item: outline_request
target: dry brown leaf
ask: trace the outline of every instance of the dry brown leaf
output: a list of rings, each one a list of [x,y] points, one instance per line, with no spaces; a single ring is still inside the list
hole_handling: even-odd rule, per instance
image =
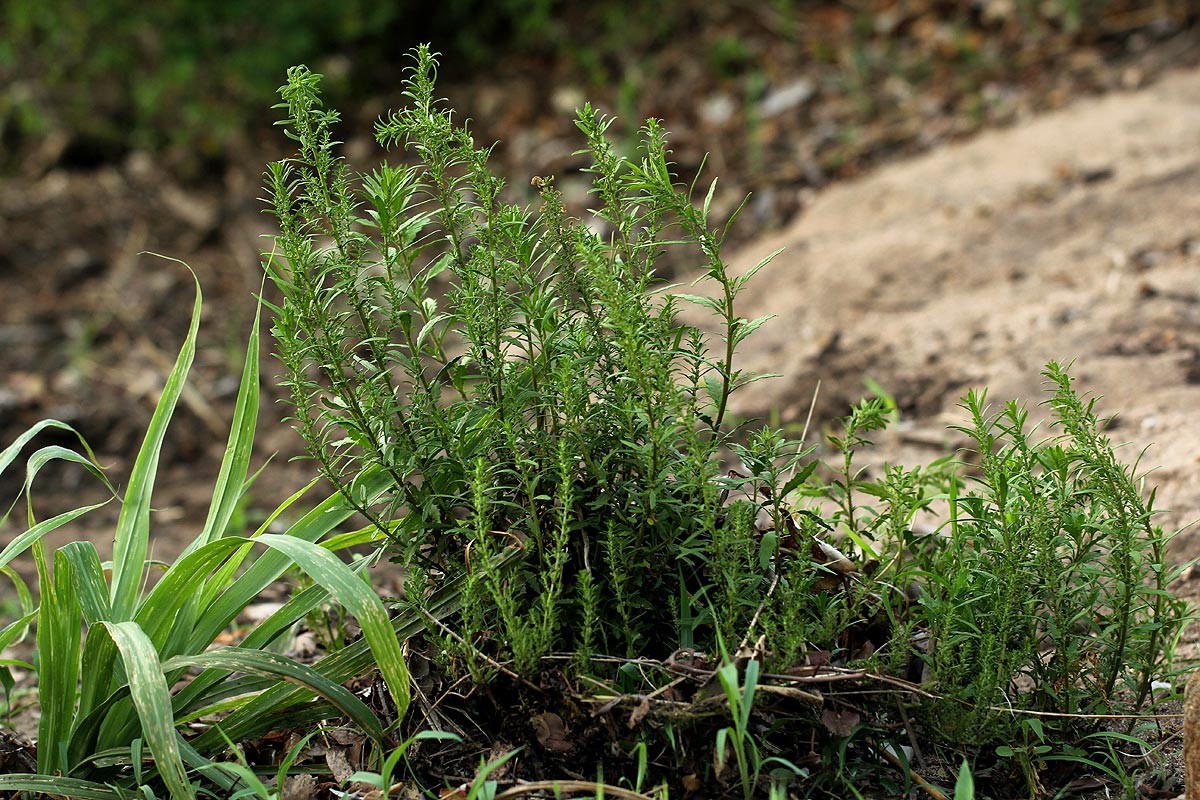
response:
[[[848,737],[862,720],[858,712],[851,710],[843,710],[825,709],[822,713],[822,723],[831,734],[841,737]]]
[[[650,709],[650,702],[648,697],[644,696],[640,696],[636,705],[630,714],[627,724],[629,729],[635,728],[646,716]]]
[[[311,800],[316,797],[317,783],[315,776],[307,774],[289,775],[285,781],[280,796],[281,800]]]
[[[535,728],[535,735],[540,745],[545,749],[552,752],[569,752],[573,747],[573,743],[567,739],[567,732],[565,724],[560,716],[552,712],[546,712],[535,716],[530,720]]]

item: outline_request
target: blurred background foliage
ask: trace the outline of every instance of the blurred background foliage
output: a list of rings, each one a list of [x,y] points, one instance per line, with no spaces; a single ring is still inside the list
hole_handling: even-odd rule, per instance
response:
[[[657,53],[680,36],[696,42],[696,30],[714,28],[694,57],[718,75],[752,74],[760,51],[752,41],[765,34],[793,43],[802,60],[835,63],[848,86],[863,85],[895,73],[919,84],[950,70],[969,82],[1022,73],[1074,46],[1095,44],[1141,32],[1181,28],[1195,20],[1194,0],[849,0],[842,2],[759,0],[710,4],[683,0],[631,4],[620,0],[581,3],[558,0],[440,0],[436,4],[371,0],[246,0],[237,3],[179,0],[146,3],[133,0],[6,0],[0,12],[0,127],[8,154],[53,130],[70,136],[77,160],[101,162],[133,149],[176,149],[203,157],[218,155],[271,121],[270,105],[287,66],[303,62],[326,74],[331,94],[342,105],[395,89],[409,46],[431,40],[445,55],[443,63],[456,73],[495,69],[498,62],[524,59],[566,62],[585,88],[627,85],[630,69],[672,68],[655,61]]]
[[[332,80],[367,91],[379,87],[356,81],[369,72],[337,68],[343,58],[352,56],[356,65],[393,61],[422,38],[446,41],[473,65],[483,64],[499,42],[521,49],[533,47],[548,25],[552,0],[448,0],[437,4],[435,15],[428,4],[369,0],[248,0],[236,3],[184,0],[145,3],[138,0],[50,0],[8,0],[3,6],[3,33],[0,37],[0,66],[5,80],[0,113],[9,140],[40,135],[52,128],[65,128],[88,142],[100,158],[107,150],[185,145],[210,154],[227,145],[249,123],[272,119],[268,110],[287,67],[302,62],[326,63]]]

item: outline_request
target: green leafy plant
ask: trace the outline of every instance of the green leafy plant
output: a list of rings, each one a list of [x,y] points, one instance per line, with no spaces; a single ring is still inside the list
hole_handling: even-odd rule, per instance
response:
[[[376,135],[385,146],[402,145],[416,163],[354,174],[337,154],[332,128],[339,115],[320,106],[318,74],[296,67],[281,91],[287,132],[299,143],[298,155],[270,166],[266,188],[281,230],[268,273],[284,295],[273,325],[296,423],[322,473],[394,542],[395,555],[409,569],[413,599],[439,574],[464,575],[464,638],[474,646],[501,649],[526,673],[552,648],[641,653],[705,639],[716,628],[726,639],[751,616],[776,555],[769,543],[753,571],[729,591],[717,590],[709,566],[733,542],[740,551],[753,540],[756,499],[746,490],[775,480],[776,456],[789,454],[780,440],[762,439],[758,475],[721,479],[722,449],[735,441],[725,422],[730,394],[755,379],[733,367],[734,350],[765,320],[738,317],[734,298],[757,269],[734,278],[720,256],[723,232],[709,229],[708,214],[714,186],[700,202],[673,184],[665,133],[655,119],[646,122],[637,161],[618,157],[605,135],[611,122],[589,106],[578,112],[604,236],[568,216],[551,178],[535,178],[544,205],[537,215],[503,201],[503,182],[488,170],[488,155],[435,99],[435,57],[423,46],[405,84],[410,106],[379,121]],[[711,296],[663,292],[653,269],[662,249],[687,244],[706,266]],[[720,349],[710,357],[701,331],[678,323],[674,308],[682,299],[710,308],[720,329]],[[380,503],[366,502],[349,491],[357,475],[382,470],[395,487]],[[495,571],[483,566],[508,543],[518,543],[527,553],[515,570]]]
[[[1040,773],[1044,765],[1044,757],[1053,751],[1053,747],[1046,743],[1046,733],[1040,719],[1036,718],[1021,719],[1020,730],[1021,742],[1011,744],[1001,745],[996,748],[996,754],[1002,758],[1012,760],[1019,769],[1026,783],[1030,799],[1045,795],[1045,787],[1041,784]]]
[[[979,479],[967,484],[948,458],[917,468],[862,469],[856,455],[895,417],[895,403],[882,393],[857,405],[830,439],[835,463],[827,470],[776,430],[735,431],[726,423],[730,394],[755,379],[734,369],[735,348],[765,320],[739,317],[735,297],[758,268],[734,278],[720,257],[724,233],[708,227],[708,199],[673,185],[665,133],[654,119],[642,129],[637,159],[620,158],[606,136],[611,123],[588,106],[578,113],[597,206],[589,225],[569,218],[551,178],[535,177],[543,205],[536,213],[505,202],[504,183],[488,170],[488,154],[435,98],[435,58],[420,47],[405,88],[410,105],[378,122],[379,142],[404,148],[408,161],[358,175],[337,154],[336,112],[321,107],[318,75],[296,67],[281,91],[287,132],[299,143],[296,157],[270,165],[266,188],[281,231],[267,271],[283,295],[273,326],[298,428],[323,475],[384,535],[408,572],[411,604],[446,578],[463,581],[462,608],[451,646],[478,680],[488,677],[498,656],[530,676],[550,650],[573,650],[581,667],[593,652],[658,657],[679,647],[729,652],[754,633],[763,637],[766,661],[786,671],[819,650],[822,659],[896,677],[918,673],[933,696],[916,709],[932,739],[975,744],[1021,741],[1018,710],[1108,714],[1142,707],[1151,679],[1162,675],[1185,616],[1167,592],[1166,542],[1132,472],[1117,461],[1095,414],[1056,363],[1048,367],[1057,437],[1034,445],[1023,408],[1014,403],[993,416],[980,392],[964,402],[980,457]],[[752,701],[728,665],[718,670],[736,720],[720,734],[738,762],[744,791],[757,785],[757,744],[748,733]],[[670,247],[689,247],[706,267],[707,293],[687,294],[655,281],[654,262]],[[718,334],[710,340],[674,316],[679,301],[710,309]],[[355,495],[354,482],[378,471],[391,485],[374,499]],[[1038,727],[1050,746],[1076,732],[1069,716]],[[942,525],[934,533],[916,533],[918,515],[941,510]],[[493,566],[508,544],[522,552],[508,567]],[[616,670],[622,693],[638,681]],[[843,736],[840,759],[856,745]]]
[[[727,748],[732,750],[744,796],[749,799],[755,794],[764,768],[775,765],[790,778],[805,774],[801,768],[779,756],[764,758],[751,727],[751,716],[758,684],[760,666],[757,660],[748,660],[740,681],[737,663],[729,660],[717,670],[717,677],[726,696],[733,724],[719,729],[716,736],[715,761],[718,774],[724,769],[727,757]],[[785,796],[786,781],[780,781],[773,773],[770,788],[771,796]]]
[[[246,536],[229,533],[228,522],[252,477],[247,474],[259,400],[257,325],[251,335],[229,440],[202,533],[155,581],[150,573],[151,496],[161,447],[195,350],[201,303],[198,287],[191,326],[132,470],[114,535],[112,568],[103,567],[92,541],[74,541],[53,553],[53,566],[42,537],[99,507],[87,506],[38,522],[33,512],[32,485],[39,469],[52,460],[72,461],[103,477],[89,450],[79,453],[57,446],[44,447],[28,458],[25,491],[29,527],[0,553],[0,566],[32,548],[42,590],[39,606],[0,632],[5,647],[36,622],[37,669],[42,711],[38,731],[38,775],[0,775],[0,789],[114,799],[137,784],[156,778],[175,799],[196,796],[188,768],[204,768],[208,777],[226,789],[241,777],[236,765],[213,764],[229,739],[240,741],[282,726],[344,716],[381,747],[384,724],[342,683],[373,668],[381,670],[402,718],[409,703],[408,677],[397,633],[410,635],[422,627],[415,617],[391,619],[361,573],[366,555],[349,566],[334,552],[379,538],[373,527],[340,535],[336,530],[354,511],[339,493],[322,502],[278,535],[264,532],[309,486],[287,499],[258,531]],[[263,649],[331,596],[357,617],[364,636],[311,668]],[[313,581],[235,647],[213,647],[219,635],[267,586],[296,564]],[[34,427],[0,455],[0,471],[11,465],[25,444],[44,428],[72,429],[49,420]],[[358,497],[370,498],[389,486],[384,475],[364,474],[351,491]],[[180,734],[184,726],[220,711],[221,723],[187,740]],[[457,601],[457,588],[451,585],[426,612],[441,615]],[[154,762],[144,771],[140,753],[144,742]],[[256,546],[267,550],[255,559],[251,554]]]
[[[1168,565],[1166,549],[1171,537],[1153,522],[1153,494],[1145,501],[1133,468],[1120,464],[1103,432],[1093,401],[1083,402],[1063,367],[1051,362],[1045,373],[1051,392],[1048,403],[1057,433],[1038,445],[1028,439],[1027,411],[1012,402],[991,416],[982,393],[971,393],[964,404],[972,423],[962,429],[976,440],[981,461],[977,489],[961,495],[952,486],[950,523],[943,547],[930,551],[921,608],[934,640],[928,661],[951,705],[967,700],[974,710],[953,715],[964,727],[943,726],[946,735],[989,736],[1012,724],[998,706],[1086,715],[1139,709],[1148,698],[1151,681],[1167,675],[1174,643],[1187,618],[1185,605],[1166,590],[1180,570]],[[1028,680],[1032,690],[1016,690],[1019,680]]]

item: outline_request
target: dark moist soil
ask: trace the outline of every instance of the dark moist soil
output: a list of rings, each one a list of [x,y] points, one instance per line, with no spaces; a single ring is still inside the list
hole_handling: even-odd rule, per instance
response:
[[[956,395],[983,377],[1001,377],[997,398],[1028,385],[1003,379],[1005,368],[1035,376],[1040,365],[1016,331],[1047,318],[1077,325],[1069,344],[1089,387],[1136,409],[1127,429],[1169,443],[1174,464],[1200,453],[1200,438],[1181,434],[1190,396],[1172,393],[1171,382],[1192,383],[1200,340],[1194,282],[1200,227],[1116,243],[1138,297],[1119,313],[1092,320],[1055,291],[1092,262],[1035,258],[1062,243],[1036,224],[1057,209],[1079,226],[1105,208],[1103,187],[1126,189],[1119,181],[1158,151],[1152,143],[1097,164],[1081,152],[1052,177],[1023,184],[1008,206],[988,197],[970,201],[969,227],[942,230],[947,242],[970,235],[975,263],[999,252],[1008,260],[990,266],[1025,295],[991,295],[965,319],[937,300],[977,278],[936,265],[948,256],[876,233],[912,199],[900,191],[889,201],[887,180],[904,189],[927,181],[952,183],[966,170],[958,144],[983,130],[1023,130],[1104,97],[1138,99],[1200,62],[1195,12],[1184,2],[1146,15],[1137,4],[1115,4],[1113,17],[1083,39],[1045,30],[1034,34],[1003,14],[1009,3],[983,3],[965,18],[953,3],[920,2],[883,8],[866,31],[844,4],[812,4],[794,25],[763,2],[698,11],[661,42],[604,56],[601,82],[577,61],[529,57],[503,58],[484,74],[456,77],[448,64],[442,91],[473,124],[478,142],[501,141],[494,158],[518,199],[532,200],[530,177],[553,174],[579,215],[589,203],[571,112],[587,98],[629,122],[652,114],[667,121],[682,179],[694,178],[707,152],[706,175],[721,177],[714,204],[725,218],[753,191],[728,240],[735,259],[747,260],[782,236],[793,253],[748,300],[744,315],[786,312],[747,346],[746,361],[789,373],[776,389],[750,395],[740,410],[802,425],[818,378],[825,381],[812,431],[844,412],[869,375],[894,395],[905,417],[898,435],[881,443],[883,456],[913,462],[952,452],[959,442],[945,432]],[[204,323],[190,382],[165,445],[155,496],[154,556],[170,560],[200,531],[226,434],[271,223],[257,201],[262,164],[285,153],[274,131],[252,131],[220,159],[196,164],[177,154],[123,153],[113,162],[63,133],[17,144],[0,191],[0,445],[46,416],[69,422],[91,443],[117,485],[122,485],[184,333],[195,290],[188,270],[151,252],[189,263],[205,292]],[[421,764],[427,776],[473,778],[480,760],[523,748],[495,777],[502,780],[574,777],[591,781],[600,762],[611,779],[633,776],[632,747],[643,730],[660,749],[669,725],[686,727],[694,764],[707,763],[718,721],[705,716],[671,721],[669,697],[645,704],[632,694],[598,714],[596,687],[568,685],[554,672],[533,688],[502,677],[486,688],[429,684],[424,708],[459,726],[466,741]],[[280,422],[287,406],[264,401],[257,458],[276,457],[252,489],[246,521],[251,525],[312,475],[294,434]],[[49,468],[33,493],[40,516],[104,498],[104,490],[77,470]],[[369,135],[372,120],[401,101],[398,90],[347,110],[343,136],[351,164],[368,169],[379,155]],[[659,749],[649,752],[650,770],[695,797],[741,790],[677,768],[688,759]],[[1114,386],[1118,372],[1088,366],[1121,355],[1169,370],[1169,381]],[[1195,161],[1145,171],[1144,196],[1194,185]],[[1176,743],[1170,739],[1146,776],[1144,796],[1174,791]],[[51,543],[84,536],[108,547],[117,510],[111,503]],[[1165,475],[1183,521],[1200,513],[1183,468]],[[803,703],[782,697],[762,704],[761,725],[804,716]],[[930,780],[948,787],[953,754],[926,753]],[[0,740],[2,764],[20,770],[29,747],[16,738]],[[1131,227],[1157,218],[1152,205],[1111,207]],[[829,759],[815,740],[788,743],[797,759]],[[0,478],[2,496],[17,497],[23,475],[12,470]],[[264,355],[267,400],[278,401],[274,361]],[[834,251],[829,243],[860,241],[880,250]],[[824,273],[803,260],[815,254],[832,260]],[[1200,545],[1185,537],[1178,557],[1200,552]],[[49,433],[39,443],[73,445],[71,438]],[[689,682],[679,703],[709,690]],[[1200,594],[1200,580],[1180,584],[1185,595]],[[832,314],[819,331],[802,321]],[[898,775],[881,755],[879,775]],[[999,788],[1012,776],[983,776]],[[943,173],[927,162],[944,156]],[[863,785],[888,785],[876,774]],[[680,277],[696,265],[677,263]]]

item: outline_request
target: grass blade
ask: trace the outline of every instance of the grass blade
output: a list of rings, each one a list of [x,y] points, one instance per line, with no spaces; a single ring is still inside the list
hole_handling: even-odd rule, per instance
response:
[[[13,774],[0,775],[0,791],[33,792],[38,796],[55,797],[67,797],[76,800],[122,800],[122,795],[105,785],[89,781],[59,776],[24,774]]]
[[[281,709],[290,708],[312,695],[306,691],[294,686],[281,685],[267,690],[224,718],[221,726],[226,735],[238,741],[268,732],[278,726],[280,721],[276,716]],[[373,654],[366,639],[360,639],[329,655],[314,665],[314,669],[331,680],[342,683],[362,673],[374,664]],[[464,579],[460,576],[450,581],[422,602],[422,611],[436,619],[442,619],[457,611],[460,605]],[[391,628],[400,642],[424,630],[426,625],[421,613],[406,608],[391,621]],[[191,743],[198,749],[206,751],[221,744],[221,740],[216,732],[209,730],[197,737]],[[522,556],[524,551],[510,546],[496,557],[494,568],[503,568]]]
[[[267,587],[293,565],[291,559],[282,552],[271,551],[263,554],[217,598],[205,608],[192,643],[198,647],[206,645]],[[286,533],[287,538],[312,542],[318,541],[329,535],[336,527],[356,513],[340,493],[335,493],[319,504],[289,528]],[[361,492],[371,502],[393,484],[383,470],[375,470],[363,474],[354,484],[355,493]]]
[[[102,506],[107,503],[100,503],[72,510],[58,515],[48,520],[38,523],[16,537],[0,554],[0,566],[4,566],[23,553],[47,534]]]
[[[163,664],[164,671],[171,671],[179,667],[217,668],[248,673],[271,678],[281,678],[306,688],[323,697],[353,721],[364,732],[378,743],[382,741],[383,731],[378,719],[362,701],[344,687],[319,674],[311,668],[274,653],[234,647],[223,647],[203,654],[176,657]]]
[[[74,717],[78,688],[82,624],[77,600],[70,577],[70,564],[64,559],[56,558],[53,576],[49,571],[44,545],[39,541],[33,550],[43,594],[38,625],[38,683],[41,712],[38,733],[38,769],[40,773],[66,772],[68,765],[60,763],[64,755],[62,748],[67,741]]]
[[[172,797],[178,800],[195,798],[185,772],[175,730],[169,689],[156,651],[151,641],[137,624],[131,621],[101,623],[111,636],[121,654],[128,677],[131,697],[141,722],[143,736],[153,756],[158,770]]]
[[[295,562],[308,576],[325,587],[333,598],[357,618],[362,631],[396,703],[398,720],[404,718],[411,700],[409,676],[402,649],[381,602],[375,592],[338,557],[320,546],[284,535],[266,534],[259,537],[257,541],[282,552]]]
[[[132,470],[128,489],[122,505],[115,536],[111,593],[112,611],[115,619],[128,620],[133,618],[147,553],[151,496],[165,433],[181,393],[195,353],[202,301],[200,286],[196,279],[194,304],[189,330],[174,366],[165,383],[161,397],[149,424],[145,438]]]
[[[224,535],[242,494],[249,468],[259,406],[259,331],[261,303],[256,311],[247,347],[233,418],[225,452],[218,475],[204,529],[201,535],[184,551],[183,555]]]

